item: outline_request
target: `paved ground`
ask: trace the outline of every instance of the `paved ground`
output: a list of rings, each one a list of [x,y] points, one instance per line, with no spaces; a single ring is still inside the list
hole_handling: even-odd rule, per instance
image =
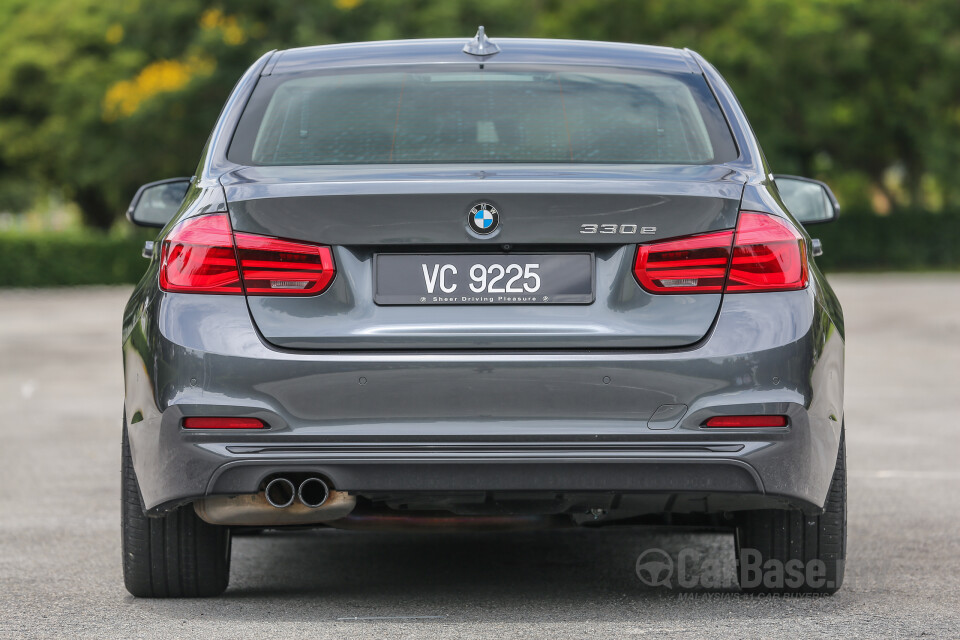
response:
[[[847,311],[847,412],[850,483],[850,549],[846,586],[834,598],[782,600],[744,598],[726,589],[700,593],[645,588],[634,575],[634,560],[648,547],[676,550],[692,546],[716,560],[727,578],[733,570],[732,538],[714,535],[688,536],[637,530],[430,536],[329,532],[236,539],[231,587],[221,599],[201,601],[134,600],[124,591],[120,577],[118,472],[121,395],[119,321],[126,289],[92,289],[31,292],[0,291],[0,637],[338,637],[360,635],[378,638],[426,637],[593,638],[697,636],[721,638],[822,635],[840,637],[960,637],[960,383],[960,275],[840,276],[833,280]]]

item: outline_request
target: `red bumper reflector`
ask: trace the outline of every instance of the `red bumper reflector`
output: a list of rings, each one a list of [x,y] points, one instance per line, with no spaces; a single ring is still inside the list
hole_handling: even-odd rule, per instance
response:
[[[262,429],[266,426],[264,422],[258,419],[250,418],[212,417],[189,417],[183,419],[183,427],[187,429]]]
[[[785,427],[788,423],[787,416],[782,416],[757,415],[753,416],[719,416],[713,417],[707,420],[704,426],[718,428],[730,428],[745,427],[749,428],[762,427]]]

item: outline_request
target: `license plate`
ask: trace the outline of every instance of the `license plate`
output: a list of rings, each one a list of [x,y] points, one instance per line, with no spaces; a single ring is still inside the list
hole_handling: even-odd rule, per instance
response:
[[[594,263],[592,253],[566,253],[560,254],[381,254],[375,255],[375,303],[382,305],[558,304],[588,304],[594,301]]]

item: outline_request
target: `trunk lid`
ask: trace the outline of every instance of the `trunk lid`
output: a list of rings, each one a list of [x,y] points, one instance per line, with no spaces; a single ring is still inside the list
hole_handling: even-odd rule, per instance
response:
[[[723,166],[620,166],[576,167],[484,165],[485,169],[371,166],[245,167],[222,178],[234,231],[331,245],[338,273],[327,292],[313,297],[247,296],[252,318],[266,341],[283,348],[321,350],[388,349],[479,349],[664,348],[693,344],[708,332],[720,308],[721,294],[651,295],[638,286],[632,271],[638,243],[734,228],[744,181],[742,175]],[[382,304],[390,296],[375,296],[378,279],[376,255],[421,255],[426,285],[445,261],[442,254],[469,254],[473,259],[458,264],[522,261],[546,254],[590,254],[593,280],[593,303],[563,304]],[[499,216],[499,228],[487,237],[470,230],[467,213],[478,202],[492,203]],[[590,263],[578,261],[578,270]]]

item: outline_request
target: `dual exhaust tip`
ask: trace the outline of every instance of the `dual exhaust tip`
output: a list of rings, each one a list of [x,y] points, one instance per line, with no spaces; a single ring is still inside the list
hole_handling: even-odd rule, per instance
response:
[[[330,488],[324,480],[318,477],[310,477],[304,480],[297,486],[289,478],[279,477],[270,481],[265,487],[265,498],[270,505],[276,508],[285,508],[291,506],[297,498],[300,503],[309,508],[313,509],[321,507],[327,500],[330,495]]]

